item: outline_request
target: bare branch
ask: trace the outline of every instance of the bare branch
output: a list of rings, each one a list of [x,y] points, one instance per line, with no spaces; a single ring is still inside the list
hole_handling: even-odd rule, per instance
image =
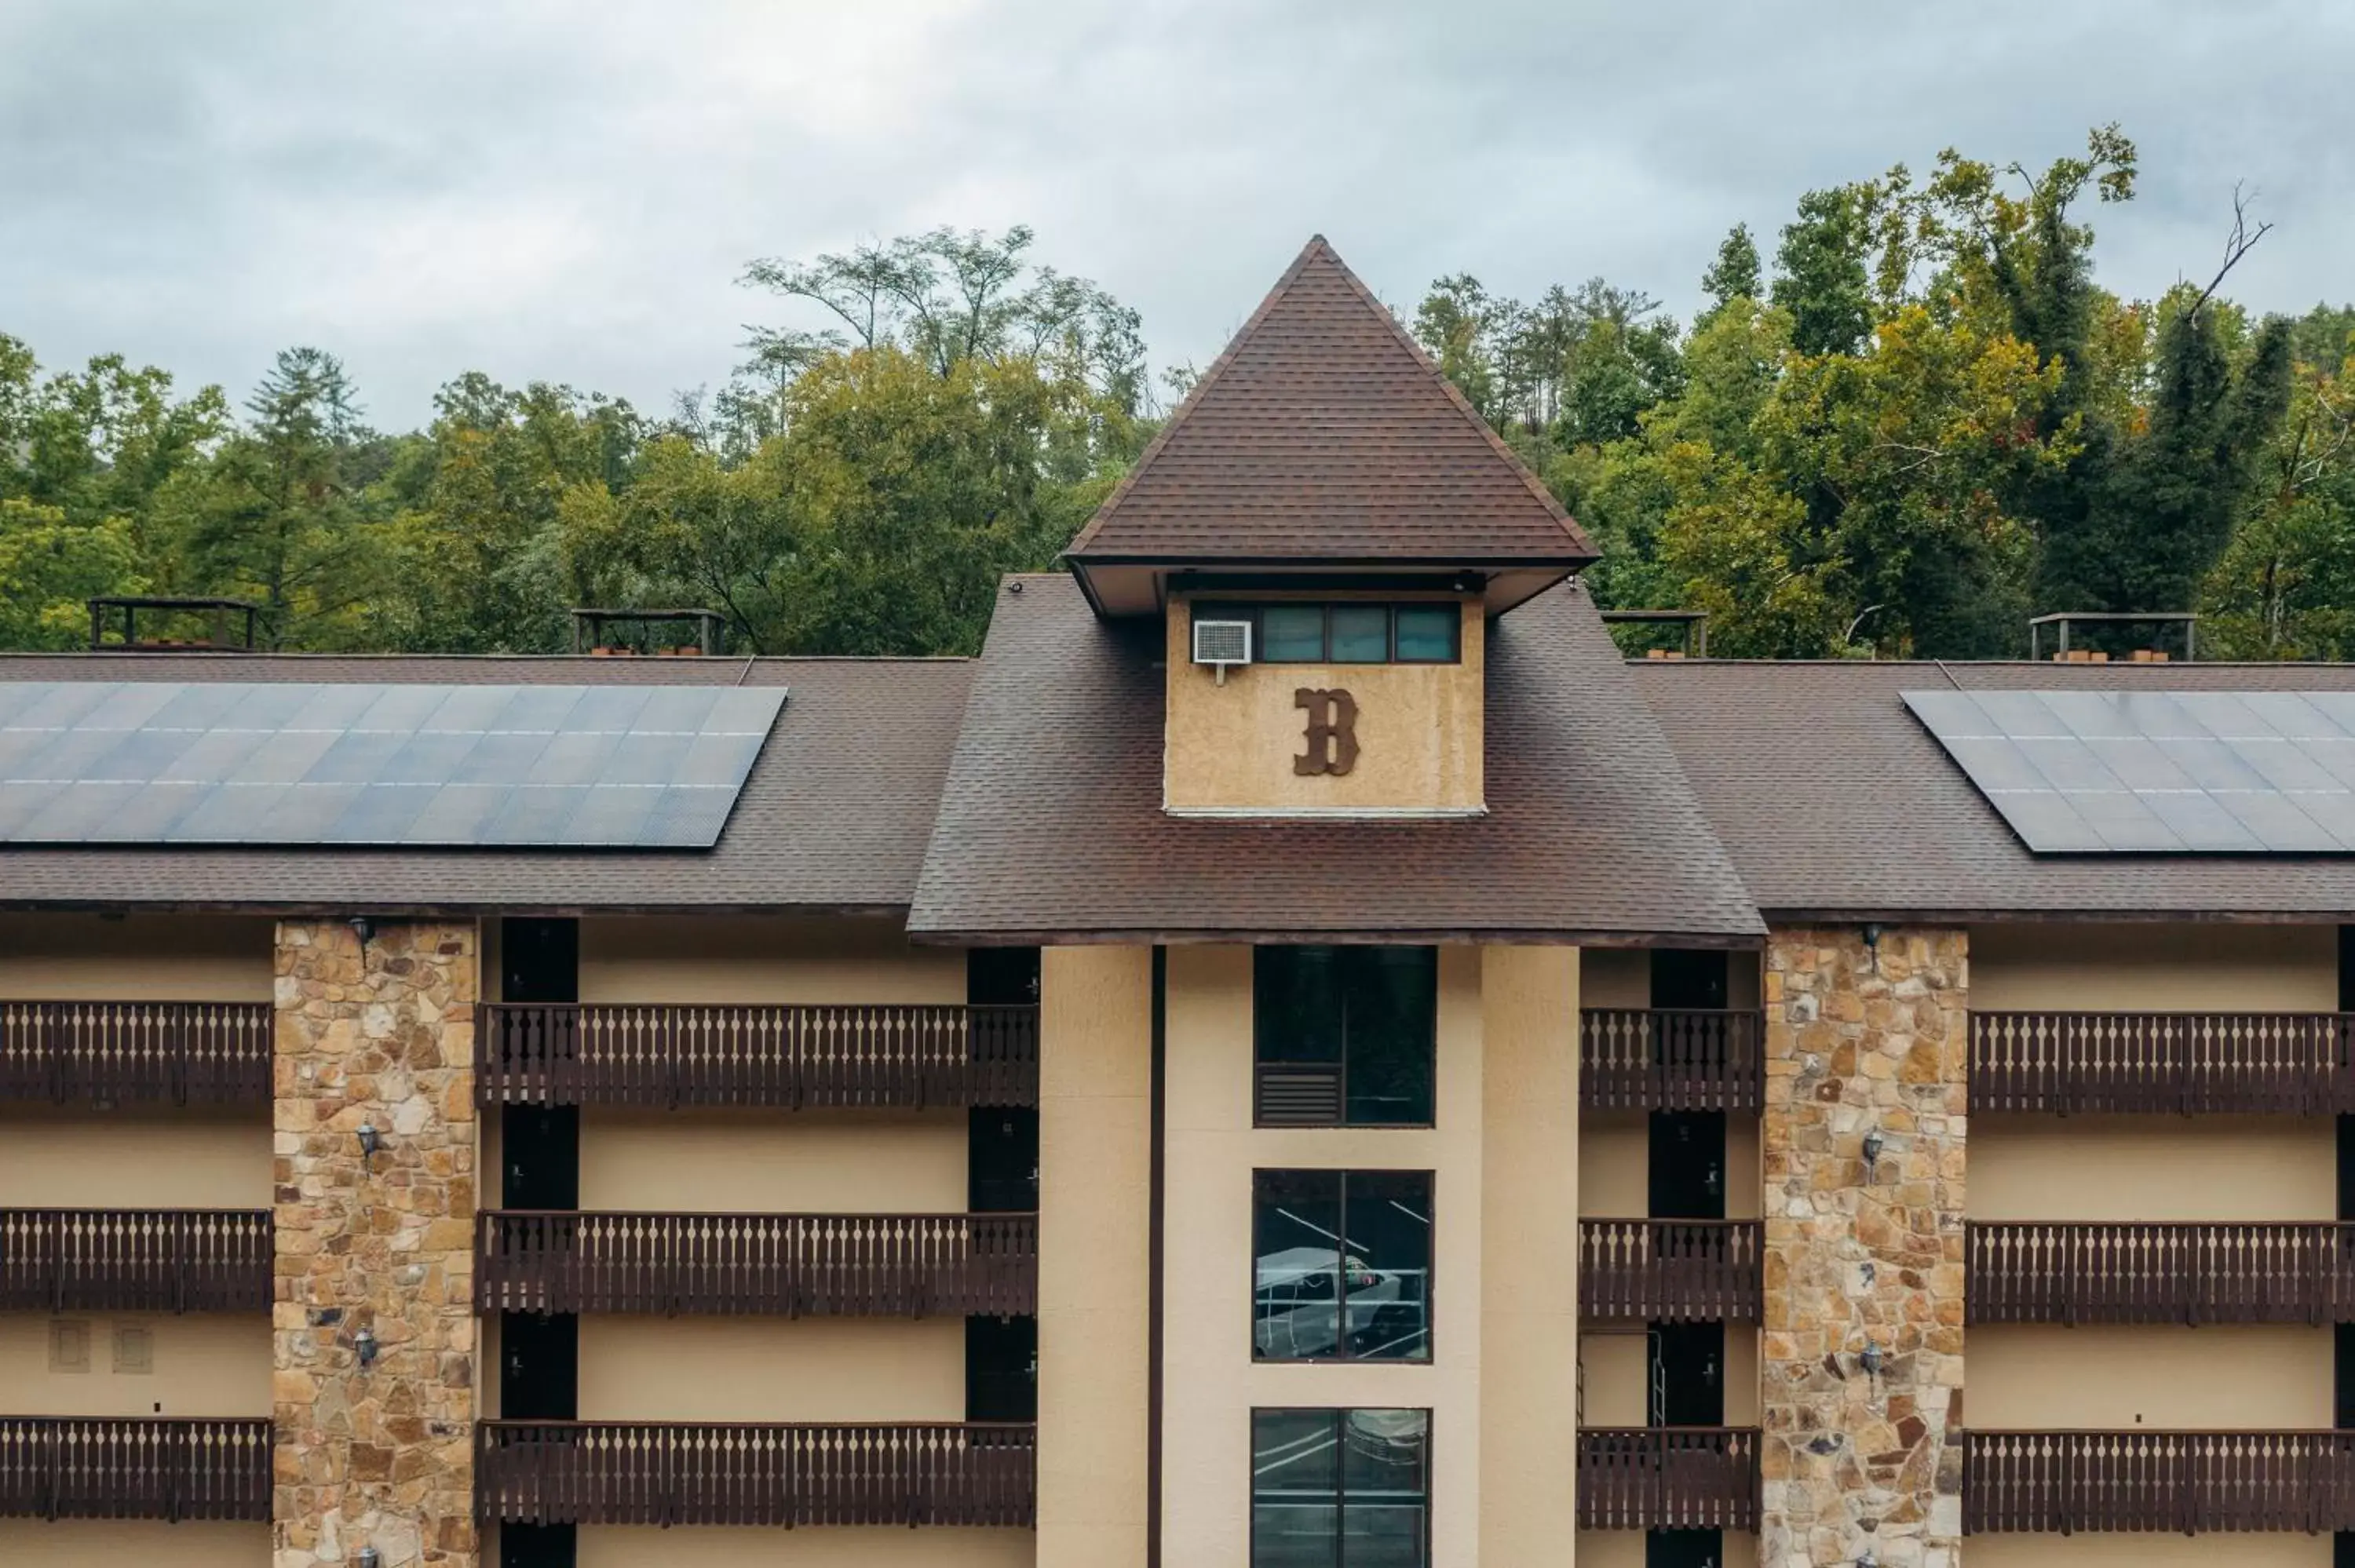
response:
[[[2248,226],[2248,207],[2256,194],[2244,192],[2243,182],[2236,182],[2232,191],[2233,223],[2224,248],[2224,260],[2219,270],[2189,309],[2186,315],[2195,315],[2215,293],[2232,270],[2274,227],[2271,222],[2260,222],[2253,232]]]

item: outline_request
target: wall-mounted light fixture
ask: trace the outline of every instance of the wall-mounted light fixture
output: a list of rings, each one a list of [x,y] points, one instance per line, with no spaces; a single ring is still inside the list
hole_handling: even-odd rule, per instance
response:
[[[1870,1547],[1867,1547],[1855,1561],[1855,1568],[1880,1568],[1879,1560],[1875,1552]],[[364,1564],[362,1568],[369,1568]]]
[[[1868,948],[1877,950],[1882,935],[1882,927],[1878,922],[1866,922],[1861,928],[1862,938]]]
[[[364,1164],[380,1151],[384,1145],[383,1134],[372,1122],[364,1122],[357,1132],[357,1137],[363,1154]]]
[[[1885,1147],[1885,1140],[1881,1131],[1876,1128],[1867,1131],[1861,1141],[1861,1150],[1866,1168],[1866,1179],[1869,1182],[1872,1179],[1873,1170]]]
[[[1876,1341],[1869,1340],[1866,1347],[1859,1355],[1859,1364],[1869,1378],[1877,1378],[1882,1371],[1885,1360],[1883,1351]]]
[[[361,1367],[373,1366],[380,1352],[379,1343],[369,1329],[362,1328],[355,1334],[353,1342],[355,1351]]]
[[[376,924],[370,916],[362,915],[352,916],[347,923],[355,933],[361,947],[365,948],[375,933]]]
[[[357,1568],[380,1568],[381,1558],[378,1549],[371,1545],[361,1547],[356,1557]]]

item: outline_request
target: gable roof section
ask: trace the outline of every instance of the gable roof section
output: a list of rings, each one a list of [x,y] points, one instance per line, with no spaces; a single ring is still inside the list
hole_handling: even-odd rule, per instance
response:
[[[1487,656],[1486,817],[1449,821],[1227,821],[1171,818],[1161,810],[1164,707],[1161,627],[1096,619],[1069,577],[1039,575],[1003,584],[910,916],[911,934],[946,940],[1489,940],[1749,946],[1764,927],[1582,589],[1559,586],[1492,627]]]
[[[1637,661],[1631,673],[1678,754],[1692,788],[1759,906],[1774,918],[2339,918],[2355,910],[2355,856],[2316,854],[2034,854],[1902,700],[1903,690],[2355,691],[2355,666],[2305,664],[2085,664],[2006,662]]]
[[[704,684],[790,689],[717,845],[709,850],[0,846],[0,906],[139,906],[393,914],[496,910],[520,914],[599,910],[840,912],[900,910],[911,900],[974,665],[967,660],[501,658],[140,654],[0,656],[0,681],[271,681],[464,684]]]
[[[1074,565],[1273,563],[1415,565],[1466,568],[1507,565],[1579,568],[1597,556],[1583,533],[1318,235],[1302,252],[1066,553]]]

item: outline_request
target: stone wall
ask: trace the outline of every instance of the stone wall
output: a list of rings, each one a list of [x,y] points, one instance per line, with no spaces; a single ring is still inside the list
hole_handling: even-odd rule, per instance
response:
[[[472,1055],[479,959],[473,924],[384,924],[364,942],[352,924],[335,920],[279,925],[275,965],[274,1568],[347,1563],[373,1544],[384,1568],[474,1568],[473,1461],[476,1341],[472,1294],[476,1146]],[[362,1367],[354,1342],[366,1329],[381,1348],[374,1365]],[[366,1123],[381,1130],[384,1146],[365,1161],[357,1130]]]
[[[1761,1568],[1845,1568],[1869,1554],[1884,1568],[1954,1568],[1960,1562],[1967,953],[1964,931],[1888,927],[1870,944],[1859,927],[1781,929],[1770,937],[1765,976],[1767,1087],[1763,1128],[1765,1193],[1765,1309],[1762,1376],[1764,1499]],[[1885,1145],[1868,1174],[1863,1139],[1877,1128]]]

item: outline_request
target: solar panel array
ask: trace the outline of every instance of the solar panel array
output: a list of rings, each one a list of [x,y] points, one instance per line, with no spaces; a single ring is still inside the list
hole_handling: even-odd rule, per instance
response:
[[[715,843],[787,695],[783,687],[367,684],[363,683],[0,682],[0,842],[25,844],[707,848]]]
[[[1945,691],[1902,692],[1902,699],[2031,851],[2038,853],[2355,853],[2355,692]]]

